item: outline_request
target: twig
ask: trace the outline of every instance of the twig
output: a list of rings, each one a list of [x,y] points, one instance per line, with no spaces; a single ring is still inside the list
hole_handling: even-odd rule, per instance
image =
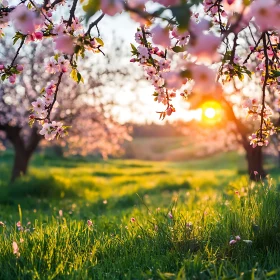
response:
[[[16,54],[11,63],[10,67],[12,67],[13,66],[15,61],[18,56],[20,51],[23,46],[26,36],[25,35],[22,39],[22,40],[19,47],[18,48]]]
[[[263,85],[262,90],[262,101],[261,118],[260,132],[260,136],[261,140],[263,138],[262,135],[263,128],[262,127],[264,122],[264,118],[265,102],[266,87],[267,81],[269,77],[269,68],[268,70],[269,64],[269,60],[267,52],[266,33],[263,33],[262,39],[263,41],[264,52],[265,58],[265,68],[266,66],[265,72],[265,76]]]
[[[100,21],[102,20],[105,15],[103,12],[96,20],[89,25],[88,29],[85,34],[85,36],[90,35],[91,29],[95,26],[98,28],[97,26]],[[100,36],[99,30],[98,32],[98,36]]]

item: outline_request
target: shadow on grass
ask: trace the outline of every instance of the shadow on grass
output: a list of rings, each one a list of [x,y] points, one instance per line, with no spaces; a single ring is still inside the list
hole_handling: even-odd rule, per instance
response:
[[[36,176],[30,175],[17,180],[13,183],[9,183],[5,185],[1,186],[0,183],[0,204],[14,204],[16,200],[23,200],[26,198],[50,198],[54,199],[69,198],[74,198],[78,197],[77,193],[73,189],[68,189],[64,186],[62,182],[56,181],[54,177],[50,176]]]

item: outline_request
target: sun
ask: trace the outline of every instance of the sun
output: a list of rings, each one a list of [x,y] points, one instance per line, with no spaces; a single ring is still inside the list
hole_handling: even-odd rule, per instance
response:
[[[206,108],[204,112],[204,115],[208,118],[210,119],[214,118],[216,114],[216,110],[213,108]]]
[[[214,124],[220,122],[222,118],[222,108],[219,102],[215,101],[205,101],[201,106],[201,120],[206,123],[210,124]]]

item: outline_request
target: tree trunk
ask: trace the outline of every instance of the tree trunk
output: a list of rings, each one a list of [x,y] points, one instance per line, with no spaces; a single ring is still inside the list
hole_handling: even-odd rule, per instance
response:
[[[24,147],[20,146],[14,146],[15,152],[14,162],[12,172],[11,181],[14,182],[16,178],[20,177],[21,176],[26,175],[28,166],[28,163],[31,155],[30,154],[29,156]]]
[[[21,135],[22,127],[13,127],[6,125],[1,127],[6,133],[8,139],[12,144],[14,148],[15,152],[14,163],[12,171],[11,180],[13,182],[20,176],[26,175],[29,161],[33,153],[37,147],[39,143],[42,138],[42,136],[37,133],[37,128],[33,127],[29,136],[26,144]]]
[[[225,107],[228,117],[231,120],[235,123],[237,130],[241,137],[240,143],[243,147],[246,153],[247,164],[248,168],[248,173],[250,177],[251,180],[258,181],[263,178],[267,175],[264,169],[263,164],[263,158],[262,147],[258,146],[254,148],[250,144],[248,138],[249,133],[250,135],[250,130],[237,118],[231,105],[226,99],[222,99],[226,106]]]
[[[264,169],[263,164],[263,158],[262,147],[258,146],[254,148],[250,145],[247,145],[246,149],[245,147],[246,152],[246,156],[248,165],[248,172],[251,180],[258,181],[265,178],[266,174],[267,175]]]

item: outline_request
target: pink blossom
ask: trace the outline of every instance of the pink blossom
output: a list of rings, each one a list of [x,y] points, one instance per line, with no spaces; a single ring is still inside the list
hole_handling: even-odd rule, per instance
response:
[[[200,34],[190,41],[188,49],[188,52],[193,55],[194,55],[201,61],[215,62],[219,60],[220,57],[217,51],[220,45],[221,41],[221,39],[212,34]]]
[[[36,39],[41,40],[42,40],[43,36],[43,32],[41,31],[36,31],[34,34]]]
[[[91,220],[87,220],[87,224],[89,227],[93,226],[93,222]]]
[[[24,67],[23,69],[23,65],[17,65],[16,69],[21,72],[22,70],[23,72]]]
[[[13,240],[12,246],[13,250],[13,254],[17,256],[18,258],[20,255],[19,248],[16,242],[14,241]]]
[[[162,28],[161,26],[157,25],[151,30],[153,43],[163,46],[165,48],[169,48],[171,44],[171,41],[169,35],[169,30],[166,28]]]
[[[140,45],[137,49],[139,53],[140,62],[143,63],[145,63],[147,59],[148,59],[150,55],[149,54],[149,50],[145,47]]]
[[[14,74],[9,77],[9,81],[12,85],[13,84],[16,82],[16,75]]]
[[[211,93],[215,90],[216,84],[215,79],[216,75],[214,71],[206,66],[204,65],[192,65],[191,68],[192,78],[195,82],[194,88],[193,89],[195,92],[204,94]]]
[[[238,13],[242,12],[243,8],[244,10],[244,5],[242,0],[223,0],[222,5],[223,3],[224,10],[228,12],[234,12]]]
[[[67,72],[68,70],[69,64],[70,66],[70,62],[67,60],[62,56],[61,55],[58,59],[58,65],[60,69],[61,72]]]
[[[279,15],[280,9],[279,11],[279,6],[276,6],[276,2],[273,0],[254,0],[250,6],[250,10],[251,14],[255,19],[256,24],[259,26],[261,31],[264,31],[269,29],[270,28],[275,27],[279,24],[280,20],[278,17]]]
[[[153,0],[153,1],[163,5],[167,7],[171,5],[174,6],[178,5],[182,2],[179,0]]]
[[[191,32],[195,34],[195,36],[199,36],[204,32],[202,31],[206,31],[209,30],[210,24],[210,22],[205,19],[202,19],[198,24],[196,21],[192,20],[190,22],[190,28]]]
[[[101,0],[101,8],[102,12],[111,16],[113,16],[118,13],[122,12],[123,8],[123,1],[121,0]]]
[[[55,92],[56,88],[56,85],[54,81],[52,79],[51,82],[47,85],[46,89],[46,93],[49,95],[51,95]]]
[[[241,239],[241,237],[239,235],[235,237],[236,242],[237,241],[240,241]]]
[[[66,54],[70,54],[70,55],[74,53],[74,42],[73,38],[69,35],[60,35],[54,39],[55,45],[55,49],[61,52]]]
[[[238,242],[234,239],[230,241],[229,244],[229,245],[233,245],[237,243]]]
[[[170,108],[167,108],[166,113],[169,117],[173,112],[173,111],[172,107],[168,107]]]
[[[44,123],[41,130],[40,130],[39,134],[44,135],[45,139],[48,140],[52,140],[57,136],[58,132],[58,131],[63,135],[64,130],[62,126],[64,125],[60,122],[53,121],[52,123]]]
[[[45,103],[43,99],[42,98],[38,98],[37,100],[31,103],[35,112],[40,114],[40,112],[41,114],[44,109],[45,111]]]
[[[64,35],[66,32],[66,28],[65,24],[61,23],[62,24],[58,24],[54,26],[53,30],[55,34],[60,35]]]
[[[170,213],[169,211],[168,216],[171,220],[172,218],[173,220],[173,216],[171,212]]]
[[[4,70],[5,68],[6,67],[2,64],[0,64],[0,71]]]
[[[130,221],[133,222],[137,221],[136,220],[133,216]]]
[[[13,21],[14,25],[16,29],[24,34],[33,33],[35,30],[35,19],[36,15],[35,12],[34,12],[30,10],[23,4],[19,5],[10,13],[10,20]]]
[[[51,74],[53,74],[59,71],[60,68],[59,67],[57,63],[57,62],[54,57],[53,58],[52,56],[48,62],[45,67],[46,67],[46,71]]]
[[[184,45],[188,42],[189,36],[190,36],[188,31],[185,31],[183,32],[177,29],[179,28],[175,27],[172,31],[172,36],[180,42],[178,43],[182,46]]]
[[[183,79],[178,72],[174,71],[172,71],[168,72],[162,73],[163,78],[165,79],[166,87],[169,89],[180,89],[182,87],[182,83]]]

